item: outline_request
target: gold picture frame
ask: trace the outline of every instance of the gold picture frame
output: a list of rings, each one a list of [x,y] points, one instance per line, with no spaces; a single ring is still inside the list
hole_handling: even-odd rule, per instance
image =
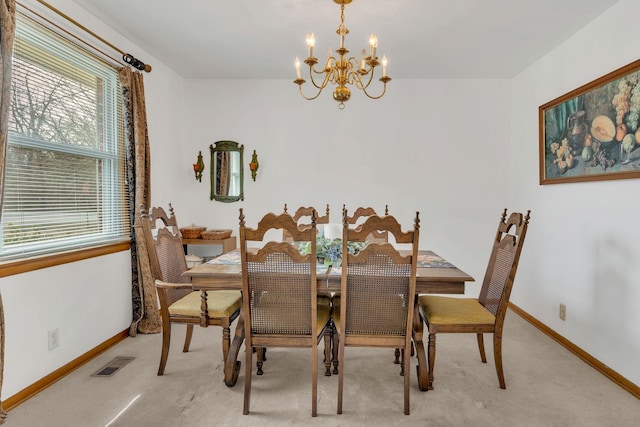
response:
[[[605,180],[636,178],[640,177],[640,60],[637,60],[551,101],[539,107],[539,147],[540,185]]]

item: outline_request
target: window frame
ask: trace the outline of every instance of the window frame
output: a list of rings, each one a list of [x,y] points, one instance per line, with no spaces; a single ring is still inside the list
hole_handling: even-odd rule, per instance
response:
[[[98,117],[100,130],[108,123],[113,132],[107,137],[104,131],[99,131],[97,144],[101,149],[35,138],[10,132],[8,136],[7,152],[10,146],[25,149],[45,150],[97,160],[102,163],[102,175],[96,178],[99,194],[98,213],[100,217],[108,220],[99,220],[100,229],[98,233],[82,235],[70,238],[55,238],[36,242],[21,244],[13,248],[3,245],[0,255],[0,277],[30,271],[131,249],[131,240],[129,221],[129,209],[127,201],[126,150],[123,111],[124,107],[120,101],[122,93],[117,71],[115,67],[47,26],[18,11],[16,22],[16,38],[23,37],[29,44],[35,44],[26,34],[28,30],[21,31],[19,26],[38,25],[42,31],[53,33],[50,40],[61,37],[60,45],[69,43],[78,49],[72,56],[81,50],[82,58],[74,65],[80,67],[80,62],[85,61],[102,64],[113,69],[113,73],[96,71],[90,74],[104,82],[98,95],[104,104]],[[59,246],[64,240],[76,242],[70,245]],[[57,56],[62,62],[70,59]],[[64,75],[54,70],[48,70],[58,75]],[[120,231],[113,233],[114,226]],[[31,20],[28,25],[22,20]],[[55,55],[48,50],[47,55]],[[4,192],[7,189],[5,180]],[[48,44],[56,44],[55,40]],[[18,56],[14,50],[14,58]],[[104,95],[108,89],[109,95]],[[40,251],[34,252],[34,248]]]

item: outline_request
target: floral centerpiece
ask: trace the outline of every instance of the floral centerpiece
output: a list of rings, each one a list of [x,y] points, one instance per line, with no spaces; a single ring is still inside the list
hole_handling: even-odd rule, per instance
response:
[[[317,257],[324,265],[337,267],[341,266],[342,260],[342,238],[337,238],[331,239],[324,236],[323,232],[317,233],[316,244]],[[347,248],[349,253],[356,254],[367,245],[367,242],[348,242]],[[311,250],[311,242],[297,242],[296,244],[301,254],[308,254]]]

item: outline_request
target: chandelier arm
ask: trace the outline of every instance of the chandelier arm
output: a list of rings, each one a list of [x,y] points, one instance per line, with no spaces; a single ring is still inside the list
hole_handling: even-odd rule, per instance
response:
[[[356,73],[354,73],[354,77],[355,85],[358,89],[365,91],[369,86],[371,83],[373,79],[374,70],[375,69],[371,68],[364,74]],[[362,79],[363,76],[367,76],[369,77],[367,82],[365,85]]]
[[[365,88],[362,89],[363,92],[368,98],[373,99],[379,99],[384,96],[384,95],[386,92],[386,82],[384,82],[383,85],[383,90],[381,94],[377,96],[373,96],[369,94]]]
[[[359,76],[360,70],[358,63],[357,58],[353,57],[350,57],[346,62],[346,66],[349,82],[349,84],[354,84],[355,80],[354,76]]]
[[[325,88],[330,80],[330,76],[334,73],[332,71],[328,72],[325,72],[322,83],[319,86],[316,82],[316,81],[313,76],[313,74],[310,70],[310,78],[312,85],[321,91]],[[323,74],[321,73],[316,73],[319,74]]]
[[[362,80],[361,74],[355,73],[351,73],[354,80],[355,86],[361,90],[368,98],[373,99],[380,99],[386,92],[386,86],[387,82],[391,80],[391,79],[387,77],[383,77],[379,79],[383,84],[383,90],[381,94],[376,96],[370,95],[367,91],[367,89],[371,83],[373,78],[373,67],[364,75],[369,75],[369,79],[365,86]]]
[[[374,69],[372,68],[369,73],[368,72],[369,77],[368,81],[366,85],[364,85],[362,89],[365,90],[367,89],[373,80],[374,73]]]
[[[301,96],[306,100],[315,100],[322,92],[323,88],[320,88],[315,96],[309,97],[308,97],[304,94],[302,89],[302,85],[299,85],[299,91]]]
[[[349,57],[347,62],[350,63],[352,68],[356,71],[360,69],[358,60],[359,59],[354,56],[350,56],[352,57]]]
[[[314,67],[309,67],[310,69],[310,74],[314,73],[319,75],[322,74],[326,73],[326,65],[325,68],[320,69],[322,70],[318,70]],[[330,58],[333,59],[333,58],[334,57]]]

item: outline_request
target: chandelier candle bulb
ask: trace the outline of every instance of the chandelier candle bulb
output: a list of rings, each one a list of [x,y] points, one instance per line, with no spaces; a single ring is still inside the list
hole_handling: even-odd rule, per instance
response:
[[[373,60],[376,56],[375,57],[376,50],[378,43],[377,37],[373,34],[371,34],[369,40],[370,47],[371,53],[371,59]]]
[[[308,57],[311,58],[313,57],[313,50],[315,43],[315,38],[314,33],[309,34],[307,33],[306,37],[306,41],[308,48]]]
[[[363,48],[362,53],[361,66],[361,70],[364,70],[365,68],[365,64],[366,52]]]
[[[297,79],[301,79],[301,75],[300,62],[298,57],[296,57],[295,64],[296,71],[297,75]]]
[[[386,77],[387,75],[387,60],[386,55],[383,55],[382,62],[382,73],[383,77]]]

